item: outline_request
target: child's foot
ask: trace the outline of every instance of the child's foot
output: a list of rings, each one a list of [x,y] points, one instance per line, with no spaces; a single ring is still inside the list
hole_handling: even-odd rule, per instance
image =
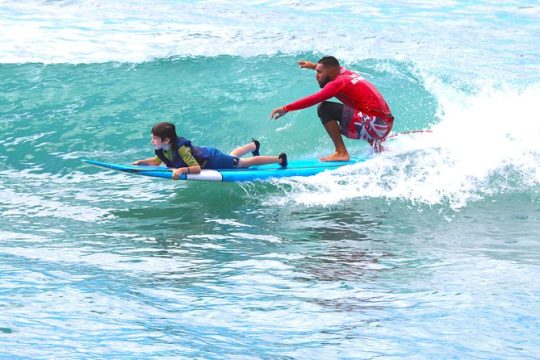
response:
[[[260,154],[259,150],[260,148],[260,142],[258,140],[252,139],[252,140],[256,147],[254,151],[252,151],[252,155],[255,156],[259,156]]]
[[[281,160],[280,164],[282,168],[286,168],[288,164],[287,156],[286,153],[282,153],[277,157]]]

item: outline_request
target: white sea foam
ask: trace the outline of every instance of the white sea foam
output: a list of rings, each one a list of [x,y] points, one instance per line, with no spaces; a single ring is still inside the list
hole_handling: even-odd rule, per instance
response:
[[[538,49],[534,35],[538,30],[539,12],[533,7],[526,11],[510,3],[497,5],[497,13],[507,16],[507,21],[483,21],[485,14],[494,12],[491,4],[457,4],[453,2],[439,2],[435,4],[386,1],[370,4],[347,0],[323,4],[294,1],[244,1],[226,2],[215,0],[189,2],[160,0],[131,2],[98,0],[94,1],[0,1],[0,63],[42,62],[47,63],[87,63],[112,61],[137,62],[173,56],[205,56],[228,55],[245,56],[306,53],[331,53],[346,61],[357,61],[370,58],[408,60],[427,67],[458,69],[471,72],[486,69],[503,72],[519,65],[519,71],[538,69]]]
[[[0,28],[10,30],[0,33],[0,61],[4,63],[36,62],[53,63],[84,63],[114,61],[137,62],[177,55],[181,56],[254,55],[314,49],[313,35],[297,38],[298,32],[292,31],[290,24],[301,27],[305,21],[293,14],[286,14],[281,7],[254,6],[247,3],[202,2],[194,4],[173,3],[165,1],[128,3],[122,2],[74,2],[35,2],[7,3],[0,7]]]

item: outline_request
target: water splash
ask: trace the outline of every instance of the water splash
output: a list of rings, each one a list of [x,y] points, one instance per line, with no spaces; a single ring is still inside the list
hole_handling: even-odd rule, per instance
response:
[[[413,204],[446,205],[456,210],[464,207],[469,203],[491,196],[512,192],[539,192],[540,170],[537,165],[540,161],[540,122],[533,116],[536,99],[540,98],[540,87],[532,87],[521,91],[489,88],[473,95],[456,92],[454,97],[440,97],[441,121],[432,127],[432,132],[399,136],[387,143],[388,151],[364,163],[312,177],[281,180],[275,183],[289,193],[288,197],[272,198],[268,201],[281,203],[292,202],[304,205],[330,205],[353,199],[385,198],[391,200],[404,200]]]

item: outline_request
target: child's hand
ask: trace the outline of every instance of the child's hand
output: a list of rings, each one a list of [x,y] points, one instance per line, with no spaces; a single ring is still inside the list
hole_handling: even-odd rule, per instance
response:
[[[140,165],[141,161],[142,160],[139,160],[132,162],[132,165]]]
[[[173,178],[174,180],[178,180],[181,174],[185,173],[184,172],[182,168],[176,168],[178,169],[173,169]]]

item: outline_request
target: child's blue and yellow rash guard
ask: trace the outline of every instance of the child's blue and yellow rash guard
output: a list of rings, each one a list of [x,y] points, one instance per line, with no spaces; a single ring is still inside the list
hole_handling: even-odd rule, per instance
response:
[[[200,165],[195,159],[192,154],[190,147],[184,145],[178,148],[178,153],[183,162],[187,164],[189,167],[194,166],[200,166]],[[172,161],[172,148],[168,149],[170,150],[164,151],[164,156],[168,159]],[[162,161],[156,156],[155,159],[158,161]]]

